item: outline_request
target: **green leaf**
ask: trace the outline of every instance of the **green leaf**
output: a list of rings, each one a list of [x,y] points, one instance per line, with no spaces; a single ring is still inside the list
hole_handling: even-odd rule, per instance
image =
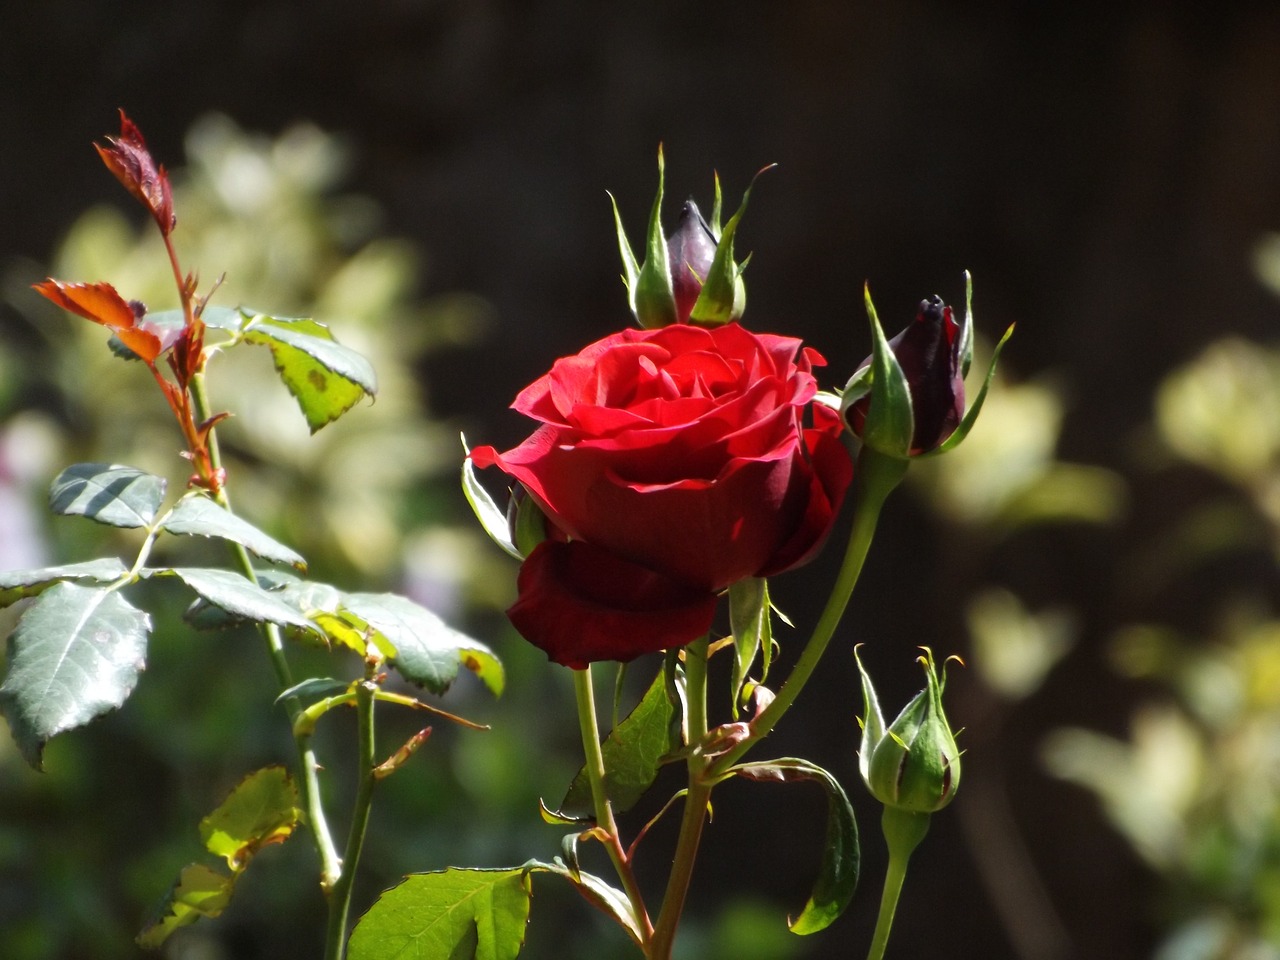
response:
[[[81,582],[109,583],[122,577],[129,571],[118,558],[108,557],[71,564],[33,570],[0,572],[0,608],[6,607],[25,597],[36,596],[55,583],[67,580]]]
[[[191,864],[182,870],[178,880],[166,895],[150,920],[136,939],[137,945],[149,949],[158,949],[174,930],[194,922],[202,917],[216,917],[224,911],[231,898],[234,882],[233,878],[202,864]]]
[[[434,613],[400,595],[356,593],[343,596],[343,611],[354,615],[378,632],[391,646],[384,653],[393,667],[405,678],[435,693],[443,693],[456,677],[459,664],[471,670],[497,695],[501,694],[505,680],[503,665],[486,645],[451,627]]]
[[[809,899],[800,915],[788,922],[792,933],[804,935],[823,930],[842,914],[853,897],[857,885],[860,863],[860,852],[857,828],[852,808],[843,789],[834,777],[822,768],[803,759],[785,758],[776,760],[744,764],[732,768],[739,776],[756,781],[785,783],[808,780],[818,782],[826,791],[828,802],[827,828],[821,868]]]
[[[266,846],[282,842],[290,836],[301,820],[302,812],[298,806],[298,791],[284,767],[271,766],[252,773],[241,782],[221,805],[200,822],[199,831],[206,848],[212,853],[225,858],[233,872],[241,872],[258,851]]]
[[[83,725],[103,713],[122,705],[133,689],[144,666],[150,623],[148,615],[131,606],[114,590],[62,582],[49,588],[24,612],[10,638],[9,670],[0,691],[0,707],[27,762],[39,770],[44,744],[56,734]]]
[[[53,512],[64,515],[81,515],[105,524],[129,528],[147,527],[153,522],[163,500],[166,482],[163,478],[127,466],[97,463],[81,463],[70,466],[59,474],[52,483],[50,493],[50,507]]]
[[[524,866],[528,872],[546,872],[563,877],[569,881],[587,901],[618,923],[638,946],[642,941],[641,926],[624,892],[595,875],[585,872],[572,870],[558,858],[550,863],[531,861]]]
[[[449,868],[442,871],[411,875],[382,895],[357,924],[348,943],[348,960],[513,960],[523,945],[530,903],[528,872],[523,868],[491,870]]]
[[[511,538],[510,525],[504,512],[500,510],[488,492],[479,481],[470,457],[470,451],[464,435],[462,439],[465,456],[462,467],[461,476],[464,495],[488,536],[506,552],[517,560],[524,558]]]
[[[205,600],[235,617],[256,622],[269,622],[319,632],[318,628],[298,610],[272,592],[266,590],[238,573],[214,568],[184,568],[151,569],[144,572],[145,576],[176,576]]]
[[[313,433],[339,417],[366,395],[373,396],[377,391],[376,376],[372,367],[362,355],[337,343],[325,325],[308,318],[279,318],[257,314],[244,327],[243,338],[246,342],[267,346],[271,350],[276,368],[282,380],[299,405]]]
[[[771,611],[766,578],[746,578],[732,584],[729,590],[730,621],[735,653],[732,669],[732,709],[734,720],[738,717],[740,695],[754,661],[762,646],[770,654],[773,642],[771,630]]]
[[[305,560],[296,552],[272,538],[249,522],[234,514],[203,494],[190,494],[181,498],[161,523],[163,529],[174,534],[222,538],[238,543],[263,559],[289,564],[301,570],[306,568]]]
[[[243,327],[248,316],[245,311],[237,308],[214,306],[206,306],[201,315],[201,319],[207,327],[231,331],[240,331]],[[155,314],[148,314],[148,318],[153,318]],[[181,310],[175,312],[181,315]]]
[[[280,693],[274,701],[277,705],[293,697],[308,705],[331,696],[345,692],[351,687],[351,683],[333,678],[312,677],[297,683]]]
[[[643,795],[656,778],[663,758],[679,746],[673,723],[675,711],[667,692],[665,675],[660,671],[637,706],[608,735],[602,745],[605,773],[605,792],[618,814],[629,810]],[[571,784],[558,812],[571,819],[594,809],[589,782],[585,768],[580,770]]]

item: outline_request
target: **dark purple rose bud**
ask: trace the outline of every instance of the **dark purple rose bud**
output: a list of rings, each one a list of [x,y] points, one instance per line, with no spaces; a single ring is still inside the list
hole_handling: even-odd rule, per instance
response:
[[[716,238],[693,200],[689,199],[683,205],[676,230],[667,239],[667,243],[673,293],[676,307],[676,323],[687,323],[713,263],[717,244]]]
[[[952,309],[937,296],[921,302],[916,320],[888,342],[900,366],[909,389],[914,427],[908,455],[913,456],[935,449],[954,433],[964,416],[965,399],[962,366],[960,329],[953,316]],[[871,397],[868,393],[853,402],[846,411],[848,423],[855,435],[862,437]],[[869,357],[859,369],[868,368],[872,361]]]

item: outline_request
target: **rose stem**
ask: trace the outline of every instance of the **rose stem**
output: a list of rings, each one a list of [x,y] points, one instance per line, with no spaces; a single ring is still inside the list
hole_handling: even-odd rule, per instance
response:
[[[376,673],[376,661],[366,661],[366,680],[356,688],[356,700],[358,735],[357,793],[340,875],[332,888],[329,906],[325,956],[326,960],[342,960],[345,954],[347,928],[354,877],[362,851],[370,813],[375,782],[374,767],[376,760],[374,709],[377,687],[371,676]]]
[[[709,766],[707,758],[695,749],[691,749],[688,760],[689,785],[684,801],[683,815],[672,867],[649,954],[650,960],[669,960],[673,948],[675,933],[683,911],[704,824],[712,787],[705,774]],[[692,748],[706,737],[708,727],[706,703],[708,637],[703,636],[686,647],[685,666],[687,709],[687,745]]]
[[[578,716],[584,751],[585,767],[592,795],[597,825],[607,833],[606,848],[624,888],[643,939],[642,948],[652,935],[653,929],[625,850],[622,845],[612,808],[604,787],[605,768],[601,746],[590,663],[585,668],[573,670]]]
[[[295,735],[301,773],[301,790],[304,807],[321,863],[321,888],[327,895],[342,874],[342,865],[336,850],[321,801],[318,779],[319,764],[310,743],[310,737]],[[292,674],[286,657],[279,627],[272,623],[261,623],[260,629],[281,690],[293,687]],[[212,415],[202,372],[194,374],[189,384],[196,416],[201,423]],[[227,541],[238,567],[245,575],[256,583],[256,574],[246,548],[235,541]],[[215,472],[222,467],[215,428],[210,429],[207,442],[211,466]],[[303,708],[296,697],[289,697],[283,702],[291,727]],[[215,493],[216,501],[230,512],[232,507],[224,484]]]
[[[909,462],[879,454],[864,446],[858,461],[858,470],[854,483],[854,516],[846,552],[833,589],[811,636],[786,681],[773,700],[751,723],[751,733],[733,748],[714,760],[705,771],[706,780],[716,781],[756,743],[771,731],[798,696],[819,662],[844,612],[862,570],[884,502],[906,473]]]
[[[930,821],[930,814],[913,812],[887,806],[882,816],[882,828],[888,845],[889,857],[878,918],[867,960],[882,960],[891,930],[899,897],[906,875],[909,858],[927,832]]]

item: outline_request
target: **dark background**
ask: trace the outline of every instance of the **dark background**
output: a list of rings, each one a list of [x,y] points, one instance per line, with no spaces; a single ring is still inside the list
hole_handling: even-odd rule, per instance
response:
[[[758,183],[738,247],[751,252],[749,323],[817,344],[840,381],[867,352],[860,286],[870,280],[885,327],[897,329],[926,294],[961,300],[964,268],[974,273],[978,325],[989,337],[1018,322],[1004,367],[1016,378],[1053,374],[1070,398],[1060,455],[1082,463],[1120,464],[1129,432],[1150,418],[1150,393],[1164,372],[1226,332],[1274,340],[1277,305],[1251,272],[1253,245],[1280,224],[1280,13],[1274,4],[757,3],[385,2],[47,2],[5,6],[0,28],[0,263],[19,255],[45,262],[66,225],[90,203],[120,197],[86,149],[126,106],[157,156],[179,162],[185,128],[207,110],[225,111],[246,129],[273,133],[302,118],[345,136],[357,151],[353,187],[383,202],[388,231],[416,238],[430,255],[422,291],[472,290],[492,303],[498,323],[480,346],[437,354],[422,372],[432,411],[503,447],[519,439],[523,425],[502,408],[556,357],[627,323],[606,189],[637,238],[655,186],[655,146],[665,144],[669,196],[709,199],[713,167],[733,204],[758,167],[780,165]],[[1066,533],[1014,546],[960,576],[937,568],[948,548],[920,505],[905,497],[890,510],[850,620],[869,634],[948,650],[962,642],[961,600],[974,583],[1005,579],[1036,600],[1070,603],[1085,614],[1082,644],[1038,698],[984,730],[975,684],[957,681],[959,722],[976,727],[973,766],[1009,803],[1060,921],[1038,949],[1010,933],[973,863],[981,837],[944,814],[917,859],[894,937],[898,956],[1001,957],[1140,957],[1150,952],[1156,922],[1149,879],[1084,793],[1050,780],[1033,759],[1042,732],[1064,722],[1122,731],[1131,691],[1104,674],[1098,646],[1106,626],[1136,612],[1113,608],[1107,569],[1113,535]],[[712,911],[722,887],[756,888],[789,904],[802,901],[822,806],[763,789],[724,791],[694,891],[695,910]],[[777,737],[778,754],[802,749],[852,783],[856,701],[852,666],[842,653]],[[850,918],[807,944],[805,957],[849,956],[870,934],[882,861],[872,808],[858,798],[867,858],[864,887]],[[908,658],[879,654],[873,666],[888,674],[884,701],[895,704],[919,684]],[[821,598],[829,561],[793,590]]]

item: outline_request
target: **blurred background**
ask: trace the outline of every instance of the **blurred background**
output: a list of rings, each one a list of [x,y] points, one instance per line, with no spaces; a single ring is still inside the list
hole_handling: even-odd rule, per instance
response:
[[[109,458],[183,480],[172,423],[138,369],[109,357],[101,331],[48,307],[28,287],[44,277],[109,282],[157,310],[174,305],[158,240],[91,150],[126,108],[175,177],[179,255],[206,283],[226,271],[218,302],[318,317],[376,364],[381,396],[312,438],[263,354],[230,358],[211,375],[215,403],[237,414],[223,430],[239,509],[308,556],[313,577],[347,589],[404,591],[491,644],[508,664],[508,694],[495,703],[472,677],[460,680],[444,705],[494,725],[486,735],[444,729],[378,794],[357,910],[405,872],[451,865],[510,865],[556,854],[561,832],[538,819],[537,798],[557,801],[580,761],[569,680],[505,625],[516,566],[478,534],[457,486],[458,434],[506,448],[528,429],[505,405],[555,359],[629,323],[606,189],[638,239],[654,192],[656,146],[666,145],[669,223],[686,194],[709,206],[714,168],[731,204],[765,163],[737,249],[750,252],[748,326],[806,338],[830,359],[827,387],[841,384],[869,349],[859,287],[868,280],[889,331],[906,324],[924,295],[963,300],[963,270],[974,273],[976,325],[987,343],[1018,323],[978,429],[957,453],[919,468],[890,504],[859,591],[823,671],[767,747],[771,755],[804,754],[835,772],[853,795],[864,837],[864,882],[852,910],[826,933],[796,939],[782,922],[804,902],[823,840],[818,792],[743,784],[720,790],[682,941],[682,957],[773,960],[859,956],[871,935],[884,860],[875,809],[856,780],[856,641],[890,711],[922,685],[915,645],[965,656],[948,689],[950,717],[965,729],[964,785],[914,859],[890,954],[995,959],[1275,960],[1280,951],[1280,213],[1280,8],[1268,3],[1011,4],[748,2],[613,4],[431,0],[117,3],[52,0],[0,10],[0,570],[137,550],[127,535],[45,512],[47,482],[69,462]],[[292,756],[270,669],[253,634],[194,634],[177,619],[187,599],[160,589],[137,600],[157,612],[147,671],[124,709],[51,743],[40,775],[0,736],[0,955],[9,960],[135,957],[132,936],[183,865],[201,856],[196,824],[247,771]],[[318,956],[322,914],[312,849],[298,838],[261,854],[224,917],[183,930],[165,949],[174,959]],[[629,955],[627,942],[551,879],[537,882],[527,951],[531,960]],[[835,552],[772,587],[801,632],[812,622],[833,573]],[[341,714],[320,727],[333,809],[343,810],[354,731]],[[664,822],[642,855],[642,882],[658,883],[672,837]],[[357,672],[359,664],[300,650],[298,673]],[[676,786],[665,778],[625,825],[636,830]],[[386,744],[415,730],[415,720],[386,713]],[[784,671],[797,635],[781,636]]]

